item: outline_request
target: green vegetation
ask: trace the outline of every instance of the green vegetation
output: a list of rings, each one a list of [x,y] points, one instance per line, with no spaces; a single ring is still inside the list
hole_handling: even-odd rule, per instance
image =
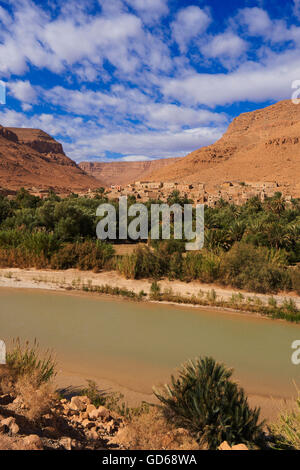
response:
[[[39,349],[39,345],[35,340],[32,346],[27,340],[23,345],[18,337],[13,343],[12,349],[7,352],[7,364],[13,372],[15,378],[23,376],[33,377],[34,376],[38,386],[49,381],[52,377],[56,375],[56,363],[51,352],[47,351],[42,356]]]
[[[139,301],[140,300],[142,300],[145,295],[143,291],[142,291],[138,294],[131,290],[125,289],[127,288],[112,287],[106,284],[107,285],[98,285],[94,286],[90,284],[84,284],[77,287],[80,287],[78,288],[86,292],[91,292],[116,296],[120,296],[126,298]],[[73,286],[74,289],[76,289],[76,286]]]
[[[137,417],[145,413],[148,413],[150,409],[150,405],[146,402],[142,402],[139,406],[133,407],[129,407],[127,403],[124,400],[124,395],[120,393],[116,392],[106,392],[99,390],[96,383],[91,380],[87,380],[88,386],[81,390],[81,395],[86,396],[90,399],[92,404],[97,407],[104,406],[110,410],[127,419],[127,420],[131,420],[135,417]]]
[[[294,290],[300,294],[300,200],[294,200],[289,204],[285,203],[280,193],[262,203],[258,198],[251,199],[242,206],[237,206],[221,201],[213,208],[205,207],[205,248],[199,252],[185,252],[185,241],[172,239],[167,241],[151,240],[141,248],[139,244],[131,255],[116,256],[111,243],[96,241],[96,226],[99,219],[95,216],[98,205],[107,201],[103,191],[99,191],[94,199],[72,195],[62,200],[52,192],[45,200],[31,195],[22,188],[13,200],[0,196],[0,267],[28,267],[62,269],[75,268],[86,270],[116,269],[126,277],[131,279],[150,278],[157,280],[163,277],[185,281],[198,280],[205,283],[214,283],[262,293],[276,293],[281,290]],[[169,204],[177,203],[183,205],[189,201],[176,192],[169,197]],[[111,201],[115,206],[118,214],[118,201]],[[128,198],[129,205],[135,202],[134,198]],[[157,201],[150,201],[146,204],[149,209],[150,204]]]
[[[158,283],[154,281],[151,286],[150,295],[150,300],[169,302],[188,305],[197,305],[231,309],[238,310],[241,312],[248,312],[256,313],[276,319],[285,319],[292,322],[300,323],[300,312],[293,300],[284,300],[280,307],[272,296],[269,299],[268,304],[263,303],[258,297],[245,297],[241,294],[233,294],[230,300],[219,299],[214,289],[212,289],[205,294],[201,291],[196,295],[186,296],[173,293],[172,289],[167,289],[162,292]]]
[[[280,414],[278,422],[270,426],[270,431],[272,434],[272,445],[275,449],[280,450],[300,450],[300,394],[296,402],[296,406],[294,411],[285,411]]]
[[[211,357],[198,358],[196,362],[190,361],[181,368],[178,378],[171,376],[171,385],[166,385],[164,390],[154,392],[162,404],[165,415],[169,420],[189,430],[200,444],[206,444],[209,449],[216,449],[225,440],[231,445],[239,443],[244,443],[248,445],[257,444],[260,440],[264,423],[259,423],[259,409],[250,409],[244,390],[231,380],[232,370],[226,369],[224,365],[218,363]]]

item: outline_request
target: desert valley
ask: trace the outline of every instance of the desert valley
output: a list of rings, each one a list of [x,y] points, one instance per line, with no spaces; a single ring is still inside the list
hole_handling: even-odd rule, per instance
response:
[[[11,466],[17,450],[46,452],[35,453],[43,466],[44,460],[89,465],[121,465],[132,468],[142,465],[202,464],[202,450],[211,459],[222,451],[259,451],[246,456],[282,450],[300,451],[300,29],[300,0],[285,2],[232,2],[184,0],[98,0],[41,2],[37,0],[2,1],[0,8],[0,458]],[[21,458],[35,458],[28,451]]]
[[[264,196],[271,196],[280,191],[287,200],[300,196],[300,163],[299,158],[300,107],[287,100],[263,109],[241,115],[233,120],[224,136],[213,145],[196,150],[185,157],[136,162],[121,162],[109,163],[83,162],[78,165],[65,155],[62,145],[42,130],[17,128],[0,128],[1,159],[0,166],[0,182],[2,194],[12,192],[23,186],[34,194],[45,195],[50,188],[60,194],[68,194],[72,191],[88,195],[100,187],[104,187],[109,198],[115,198],[121,195],[131,195],[144,201],[158,198],[163,201],[175,190],[199,203],[214,205],[220,199],[240,204],[255,196],[263,200]]]

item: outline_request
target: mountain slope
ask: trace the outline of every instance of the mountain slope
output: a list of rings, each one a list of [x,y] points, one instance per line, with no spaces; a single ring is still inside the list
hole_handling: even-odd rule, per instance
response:
[[[281,185],[288,185],[294,188],[300,183],[300,105],[293,104],[290,100],[285,100],[266,108],[243,114],[234,119],[221,139],[214,144],[195,151],[178,161],[152,173],[150,179],[154,181],[176,181],[203,182],[212,187],[226,181],[277,181]]]
[[[161,159],[149,161],[129,162],[85,162],[79,163],[80,168],[84,170],[85,172],[98,179],[104,186],[117,185],[126,185],[135,181],[147,179],[152,172],[162,168],[172,163],[181,160],[178,158],[172,158],[168,159]]]
[[[76,163],[66,156],[61,145],[50,136],[39,129],[7,128],[0,126],[0,187],[14,190],[23,186],[27,188],[35,187],[41,189],[53,188],[58,191],[68,191],[85,190],[98,187],[99,183],[76,165]]]

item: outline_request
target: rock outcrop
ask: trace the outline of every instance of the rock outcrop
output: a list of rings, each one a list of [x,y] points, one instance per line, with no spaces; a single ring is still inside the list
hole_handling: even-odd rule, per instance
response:
[[[186,181],[190,183],[202,182],[211,188],[226,181],[238,182],[251,181],[277,181],[280,186],[288,185],[295,194],[300,196],[300,189],[299,185],[300,179],[300,105],[293,104],[291,100],[285,100],[266,108],[243,114],[234,119],[221,139],[214,144],[195,151],[180,160],[152,173],[149,179],[153,181]]]
[[[90,175],[96,178],[103,186],[120,185],[125,185],[140,180],[145,180],[153,172],[171,164],[172,163],[181,160],[178,158],[171,158],[169,159],[161,159],[149,161],[131,162],[85,162],[79,163],[80,168]]]
[[[46,133],[38,129],[8,128],[0,126],[0,187],[12,190],[16,190],[21,187],[30,188],[34,187],[40,189],[53,189],[59,192],[86,191],[90,188],[93,189],[99,187],[99,182],[92,177],[88,175],[72,160],[65,155],[62,145]]]
[[[119,447],[115,442],[111,447],[110,442],[124,424],[122,417],[102,406],[96,408],[87,396],[73,396],[70,402],[66,399],[56,400],[50,411],[34,421],[29,419],[26,414],[26,407],[20,397],[15,398],[11,403],[5,406],[0,406],[0,449],[37,450],[49,449],[62,450],[80,450],[84,449],[95,450],[101,450]]]

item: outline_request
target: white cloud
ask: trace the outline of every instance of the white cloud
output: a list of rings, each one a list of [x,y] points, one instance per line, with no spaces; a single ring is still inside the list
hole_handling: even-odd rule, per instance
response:
[[[84,161],[87,157],[91,159],[98,156],[104,155],[106,151],[131,155],[145,155],[149,157],[160,157],[183,156],[193,150],[205,145],[211,144],[222,135],[224,128],[211,128],[203,127],[197,129],[193,132],[181,130],[176,132],[167,131],[149,132],[127,132],[123,131],[111,133],[99,132],[99,135],[88,136],[84,135],[78,138],[76,142],[66,146],[66,148],[73,157],[78,161]]]
[[[263,9],[256,7],[251,8],[245,8],[241,10],[239,14],[239,18],[243,25],[247,26],[248,31],[249,35],[255,36],[260,35],[265,35],[272,27],[272,22],[267,12]]]
[[[206,126],[212,124],[222,125],[228,121],[226,116],[222,113],[215,113],[209,110],[201,109],[196,109],[189,107],[166,103],[156,102],[149,96],[136,89],[131,89],[120,86],[116,86],[111,89],[110,93],[96,92],[87,89],[77,90],[72,90],[57,86],[49,90],[45,90],[38,86],[39,99],[53,106],[58,107],[65,112],[83,116],[88,116],[96,120],[98,125],[102,125],[107,129],[112,129],[121,125],[130,129],[134,127],[129,120],[139,121],[142,128],[146,128],[177,131],[184,127],[196,127],[202,125]]]
[[[210,15],[204,10],[196,6],[190,6],[180,10],[177,15],[176,19],[171,25],[173,37],[177,43],[181,52],[185,52],[190,41],[194,38],[200,35],[205,32],[211,21]]]
[[[141,19],[134,15],[124,12],[120,12],[114,15],[103,15],[91,16],[79,10],[78,16],[60,15],[53,21],[41,8],[29,1],[25,0],[14,5],[12,17],[0,13],[0,19],[2,26],[0,33],[0,69],[2,74],[8,75],[14,73],[21,74],[25,72],[29,64],[39,67],[45,67],[56,73],[60,73],[80,62],[82,68],[93,66],[101,67],[105,58],[125,73],[133,72],[140,63],[140,59],[135,53],[137,46],[145,40]],[[90,71],[86,76],[91,75]],[[95,75],[90,78],[94,79]]]
[[[278,55],[270,53],[267,58],[266,62],[259,63],[249,62],[244,63],[236,70],[227,74],[223,73],[215,74],[204,74],[194,73],[185,78],[181,79],[166,80],[162,85],[162,90],[166,97],[172,97],[188,105],[192,104],[205,105],[212,107],[219,105],[224,105],[244,101],[263,102],[269,100],[279,100],[291,97],[291,84],[294,79],[300,76],[300,64],[298,58],[298,51],[288,51]]]
[[[32,105],[36,103],[37,101],[37,93],[33,86],[32,86],[28,80],[22,81],[23,80],[19,80],[14,82],[9,82],[8,86],[9,92],[12,96],[23,103]]]
[[[175,130],[180,128],[183,126],[197,126],[202,124],[205,125],[212,123],[224,124],[227,120],[223,114],[219,113],[214,113],[210,111],[202,109],[194,109],[189,107],[173,105],[173,104],[154,103],[144,107],[144,119],[150,127],[157,128],[167,128]]]
[[[230,61],[239,58],[243,54],[244,54],[247,48],[247,42],[231,31],[227,31],[213,37],[209,37],[204,43],[201,48],[202,53],[209,58],[218,58],[225,62]]]
[[[150,22],[151,23],[158,20],[161,17],[167,14],[169,10],[168,7],[168,0],[126,0],[126,3],[138,12],[146,23]]]
[[[299,52],[300,42],[300,28],[296,25],[289,25],[283,20],[273,20],[263,8],[244,8],[229,20],[225,32],[221,32],[216,28],[208,29],[213,20],[209,9],[192,5],[181,9],[170,20],[170,29],[159,20],[173,3],[166,0],[97,0],[103,9],[96,14],[92,8],[97,3],[89,0],[48,2],[56,14],[45,13],[47,8],[30,0],[10,0],[10,9],[0,8],[0,76],[7,78],[12,74],[20,75],[9,83],[8,92],[20,101],[23,111],[34,113],[33,105],[37,103],[45,106],[47,113],[30,116],[1,108],[0,123],[9,125],[39,127],[65,141],[65,148],[70,155],[78,160],[90,158],[106,158],[106,152],[120,153],[128,160],[184,155],[190,151],[215,141],[225,129],[228,119],[226,115],[206,109],[241,101],[261,102],[290,97],[292,80],[300,78]],[[30,70],[36,79],[43,68],[59,75],[59,85],[46,90],[42,83],[35,87],[30,84],[25,73]],[[285,52],[278,52],[278,43],[290,41]],[[170,50],[174,40],[178,45],[179,53]],[[220,63],[227,69],[229,73],[218,73]],[[300,0],[295,0],[295,13]],[[201,73],[196,70],[206,70],[210,73]],[[246,55],[251,50],[251,61]]]
[[[209,127],[204,126],[193,129],[173,131],[163,130],[155,131],[143,130],[145,131],[131,130],[110,131],[99,127],[94,121],[85,121],[80,117],[63,116],[52,114],[44,114],[27,117],[25,114],[10,110],[0,111],[0,125],[15,127],[29,127],[43,129],[51,135],[56,136],[63,143],[66,154],[78,162],[84,160],[101,158],[106,160],[106,152],[112,152],[130,156],[144,156],[150,158],[182,156],[202,146],[208,145],[220,138],[225,129],[224,125]]]
[[[300,18],[300,0],[294,0],[294,4],[293,11],[294,15],[298,18]]]
[[[299,42],[300,38],[300,28],[293,25],[290,27],[287,26],[286,21],[277,19],[275,20],[271,19],[267,11],[257,7],[245,8],[239,11],[236,19],[241,26],[246,29],[246,33],[250,36],[254,36],[261,37],[273,44],[289,41]]]
[[[122,156],[121,161],[127,162],[131,162],[148,161],[152,160],[153,159],[149,157],[144,155],[129,155],[124,157],[123,158]]]

